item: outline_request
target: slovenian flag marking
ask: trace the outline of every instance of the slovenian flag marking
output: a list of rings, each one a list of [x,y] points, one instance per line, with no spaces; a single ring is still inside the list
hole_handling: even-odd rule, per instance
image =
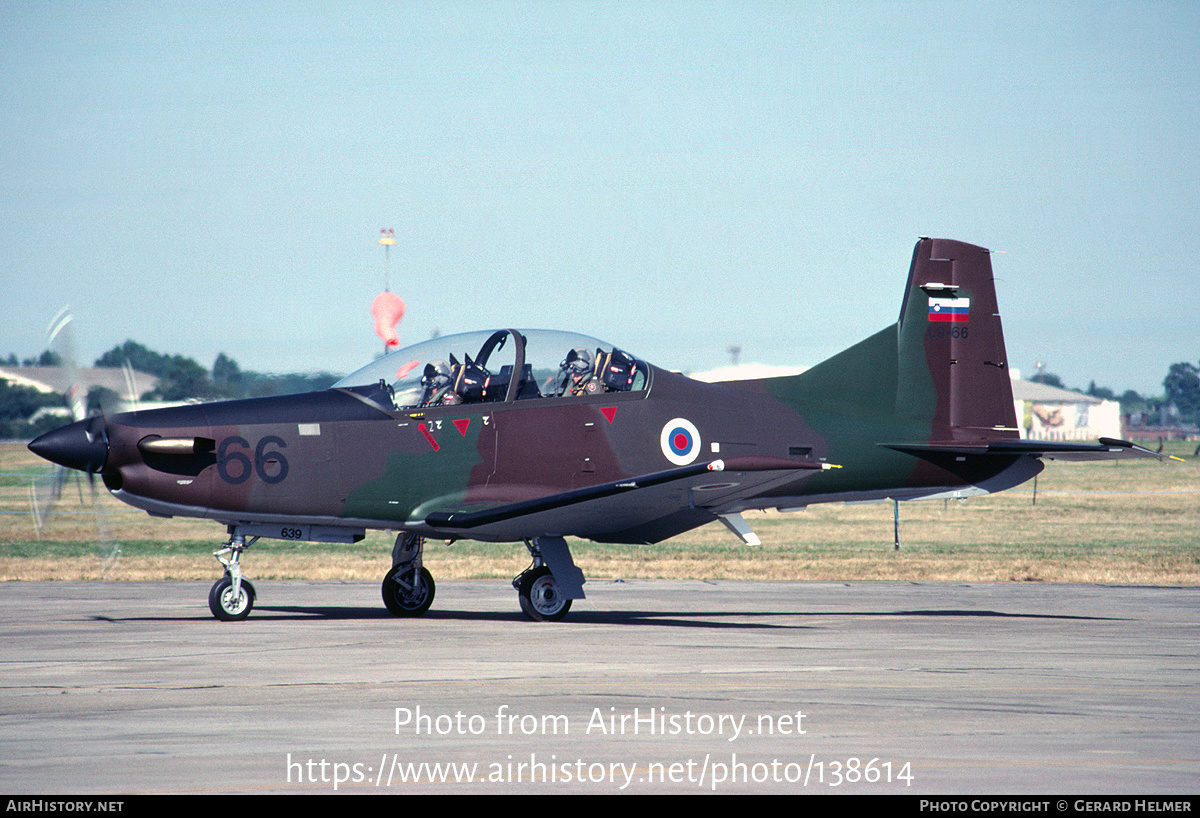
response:
[[[928,307],[929,322],[944,322],[965,323],[969,321],[969,314],[970,298],[944,298],[930,297]]]

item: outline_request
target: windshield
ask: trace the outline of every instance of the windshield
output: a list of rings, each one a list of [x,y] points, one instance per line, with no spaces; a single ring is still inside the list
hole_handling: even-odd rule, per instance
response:
[[[390,388],[396,408],[418,407],[585,395],[646,390],[650,368],[642,361],[602,341],[582,334],[545,330],[495,330],[439,337],[389,353],[333,385],[337,388],[372,386],[382,382]],[[515,370],[520,373],[515,385],[512,378]]]

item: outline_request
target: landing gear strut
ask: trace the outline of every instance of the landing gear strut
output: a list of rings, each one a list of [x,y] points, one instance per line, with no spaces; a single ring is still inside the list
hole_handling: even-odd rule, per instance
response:
[[[435,584],[431,574],[422,564],[422,554],[424,538],[410,532],[401,532],[397,537],[393,552],[393,566],[384,577],[381,590],[384,604],[393,615],[407,617],[420,616],[429,609],[435,594]]]
[[[211,587],[208,598],[210,610],[216,618],[225,621],[237,621],[245,619],[252,610],[256,597],[256,592],[252,583],[242,577],[240,562],[241,553],[252,545],[259,539],[256,535],[248,543],[243,535],[238,533],[231,527],[230,539],[223,548],[214,552],[214,556],[225,568],[225,575]]]

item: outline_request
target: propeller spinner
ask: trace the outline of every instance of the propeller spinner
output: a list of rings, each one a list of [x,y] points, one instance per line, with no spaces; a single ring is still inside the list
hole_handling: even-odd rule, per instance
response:
[[[108,456],[109,446],[103,418],[96,417],[76,422],[43,434],[29,444],[29,449],[39,456],[63,466],[93,474],[99,473],[104,467]]]

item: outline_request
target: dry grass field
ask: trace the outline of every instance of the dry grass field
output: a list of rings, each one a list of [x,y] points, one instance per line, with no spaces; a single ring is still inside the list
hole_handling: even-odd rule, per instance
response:
[[[1050,462],[1038,479],[1036,501],[1032,482],[1012,491],[961,501],[920,501],[900,504],[902,549],[893,548],[893,508],[891,502],[863,505],[829,504],[787,514],[764,512],[745,515],[764,544],[747,547],[717,523],[655,546],[640,547],[571,542],[576,560],[590,578],[813,580],[1016,581],[1200,585],[1200,460],[1192,457],[1195,443],[1179,443],[1168,450],[1186,461],[1073,464]],[[72,478],[40,528],[31,509],[37,486],[45,483],[50,469],[19,443],[0,443],[0,580],[127,580],[216,579],[222,570],[212,555],[226,536],[215,522],[157,519],[117,502],[100,488],[94,501],[86,478]],[[372,531],[362,543],[352,546],[260,540],[242,559],[249,578],[379,580],[389,566],[392,535]],[[437,579],[511,578],[529,563],[522,545],[464,542],[426,544],[426,563]]]

